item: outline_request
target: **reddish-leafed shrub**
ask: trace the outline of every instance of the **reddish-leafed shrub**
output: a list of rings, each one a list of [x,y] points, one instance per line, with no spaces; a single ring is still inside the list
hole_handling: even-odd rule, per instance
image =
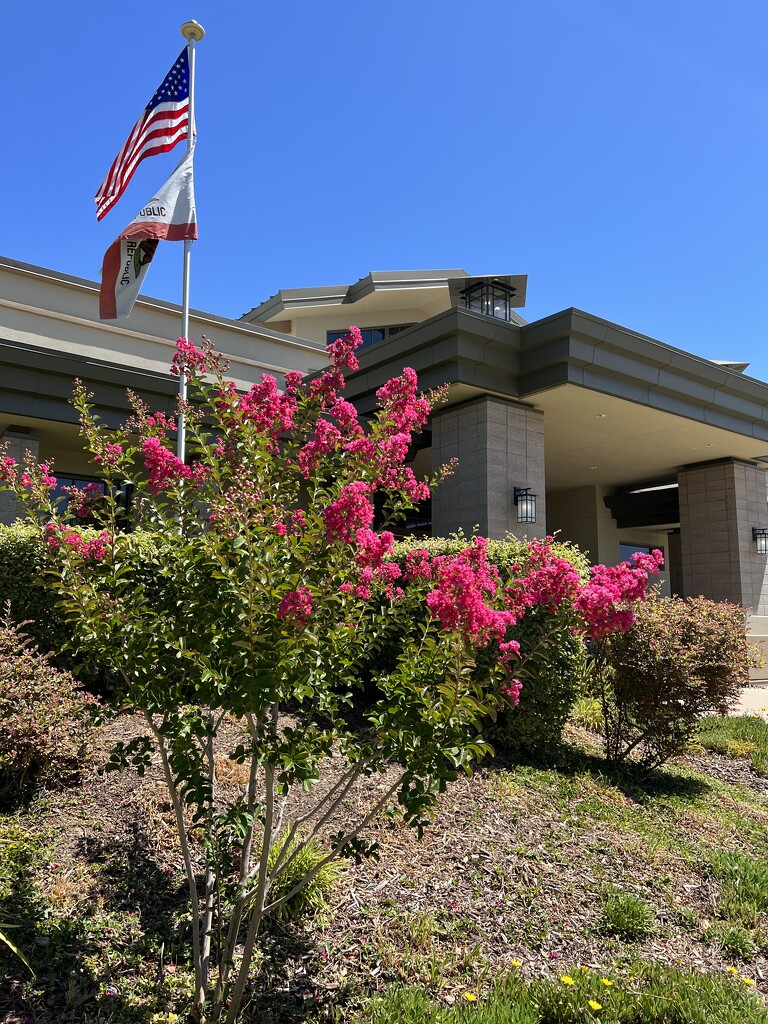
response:
[[[644,767],[654,768],[684,749],[702,716],[714,713],[725,714],[747,682],[749,669],[756,657],[746,638],[746,615],[744,609],[736,605],[699,598],[668,598],[648,601],[634,609],[635,621],[629,632],[616,633],[605,642],[604,655],[611,670],[599,674],[603,681],[601,697],[605,719],[605,743],[608,760],[622,762],[633,751]]]
[[[53,788],[65,785],[76,777],[82,766],[91,718],[88,709],[93,699],[81,692],[78,684],[69,673],[53,667],[46,656],[35,647],[17,626],[6,619],[0,622],[0,773],[2,796],[25,793],[30,787],[41,785]]]

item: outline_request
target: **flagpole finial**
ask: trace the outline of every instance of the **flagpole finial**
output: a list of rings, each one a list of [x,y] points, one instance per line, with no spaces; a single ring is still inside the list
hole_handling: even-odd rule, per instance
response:
[[[200,42],[205,36],[205,31],[201,25],[194,20],[191,20],[184,23],[180,29],[182,36],[189,41],[193,40],[196,42]]]

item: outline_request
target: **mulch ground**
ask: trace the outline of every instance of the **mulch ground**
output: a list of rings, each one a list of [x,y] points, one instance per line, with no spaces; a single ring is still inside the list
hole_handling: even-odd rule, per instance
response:
[[[425,983],[449,1003],[469,989],[482,990],[501,972],[515,969],[531,977],[583,965],[609,973],[632,957],[720,972],[734,964],[768,995],[768,961],[763,953],[750,963],[725,958],[716,945],[701,938],[702,926],[715,915],[717,887],[701,863],[611,820],[594,819],[576,791],[571,801],[552,800],[534,784],[529,788],[499,761],[452,785],[440,799],[432,824],[423,838],[384,814],[365,833],[380,844],[381,860],[347,867],[332,895],[329,910],[309,925],[274,925],[264,937],[259,985],[262,1000],[282,999],[294,1010],[279,1019],[306,1019],[307,1004],[322,1005],[353,989],[369,994],[395,983]],[[159,765],[155,762],[141,779],[132,772],[103,772],[111,747],[141,732],[141,720],[125,716],[101,728],[81,786],[52,795],[35,825],[53,849],[42,887],[52,889],[84,859],[137,852],[161,872],[180,877],[181,859]],[[607,884],[644,897],[657,911],[653,932],[632,944],[600,934],[597,925]],[[768,851],[768,779],[755,775],[748,762],[706,753],[685,758],[684,766],[717,782],[743,787],[759,796],[753,815],[762,826]],[[679,829],[690,829],[696,843],[738,842],[738,835],[727,840],[697,814],[680,812]],[[343,811],[351,819],[385,778],[378,776],[366,781]],[[241,782],[236,765],[222,764],[233,793]],[[329,763],[328,783],[333,780],[333,761]]]

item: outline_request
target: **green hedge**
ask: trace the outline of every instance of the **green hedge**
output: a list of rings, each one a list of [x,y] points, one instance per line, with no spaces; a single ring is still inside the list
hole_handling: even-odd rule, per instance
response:
[[[49,653],[51,662],[56,668],[71,671],[76,678],[90,687],[99,690],[110,689],[115,683],[114,677],[83,651],[75,650],[72,643],[72,632],[57,606],[58,598],[54,591],[46,585],[46,553],[38,530],[29,523],[16,523],[11,525],[0,525],[0,611],[9,606],[11,621],[23,625],[23,632],[44,652]],[[157,579],[152,567],[154,547],[147,537],[139,532],[131,535],[131,552],[146,565],[146,578],[157,591],[159,601],[172,600],[172,596]]]
[[[32,525],[17,523],[9,526],[0,526],[0,602],[4,606],[10,603],[10,614],[13,621],[24,624],[24,630],[45,652],[55,652],[57,666],[69,667],[58,657],[66,645],[67,631],[61,615],[56,610],[56,596],[45,584],[45,556],[39,533]]]

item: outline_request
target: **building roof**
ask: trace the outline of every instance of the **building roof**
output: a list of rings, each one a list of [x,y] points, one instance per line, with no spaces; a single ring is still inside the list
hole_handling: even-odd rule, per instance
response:
[[[471,276],[465,269],[439,269],[406,271],[374,271],[350,285],[337,285],[289,289],[282,289],[241,318],[248,322],[268,322],[299,310],[328,306],[350,305],[363,302],[373,296],[386,296],[389,302],[397,292],[408,305],[418,306],[422,297],[437,289],[446,290],[446,306],[454,305],[458,289],[482,278]],[[525,305],[526,275],[483,275],[483,279],[494,278],[515,288],[519,299],[518,305]]]

